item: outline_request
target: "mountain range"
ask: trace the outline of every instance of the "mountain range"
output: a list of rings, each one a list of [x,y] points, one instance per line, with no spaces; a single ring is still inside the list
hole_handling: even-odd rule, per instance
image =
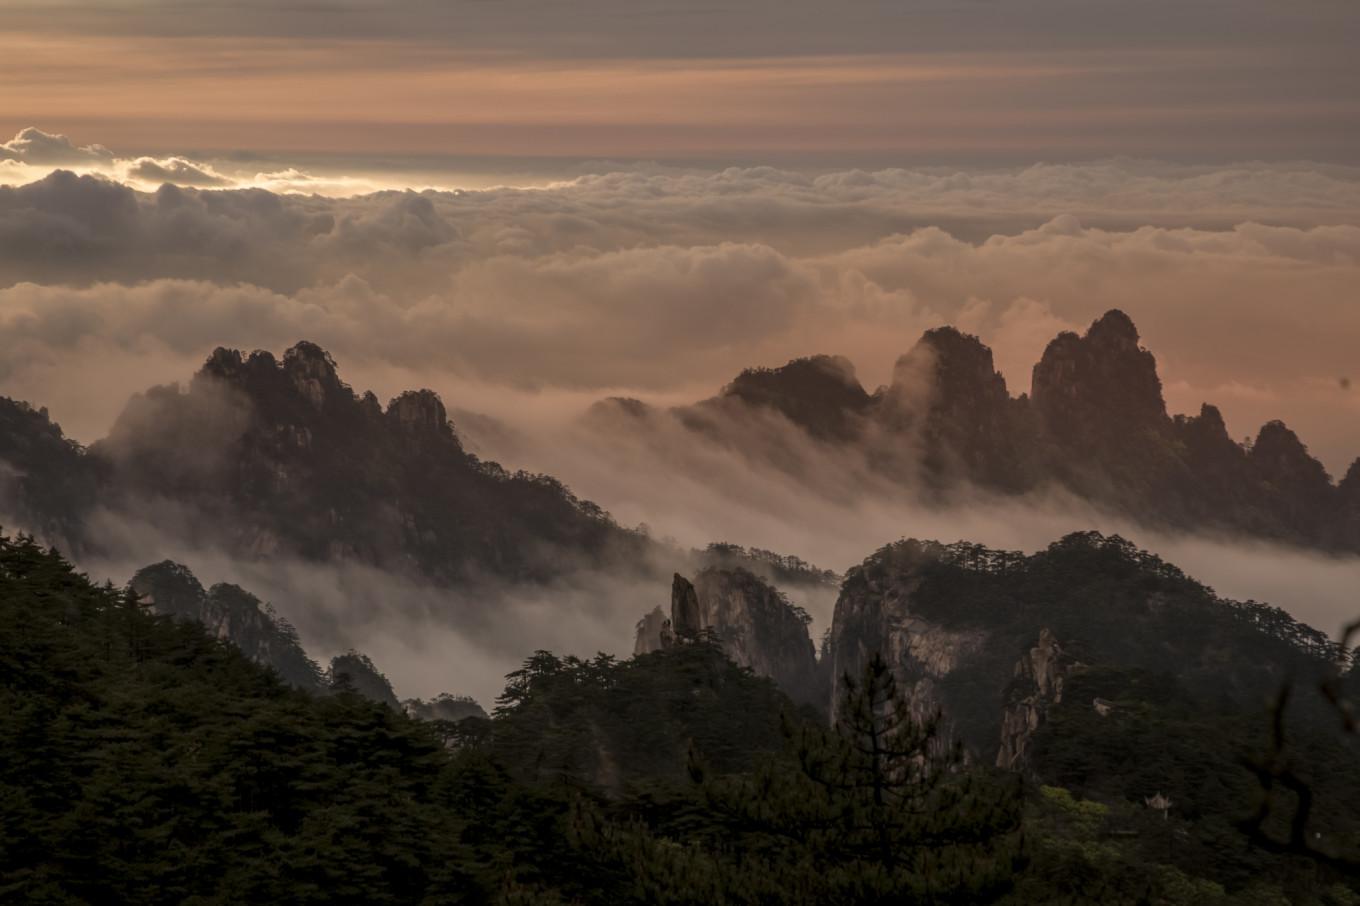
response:
[[[681,567],[696,565],[641,533],[620,527],[603,510],[547,475],[508,471],[465,450],[439,397],[429,390],[402,392],[384,407],[371,392],[359,395],[340,379],[334,360],[316,345],[301,341],[282,356],[217,349],[187,385],[155,387],[131,399],[106,437],[84,449],[66,438],[42,408],[0,399],[0,513],[81,557],[107,542],[86,530],[92,513],[108,510],[132,515],[240,556],[356,561],[442,585],[470,585],[482,580],[539,582],[583,568],[648,572],[656,559]],[[819,446],[852,451],[875,473],[940,505],[977,490],[1004,496],[1060,491],[1148,526],[1239,534],[1335,552],[1360,552],[1360,460],[1336,484],[1283,422],[1266,423],[1251,444],[1231,440],[1219,411],[1207,403],[1196,416],[1168,415],[1155,365],[1128,316],[1111,310],[1080,336],[1066,332],[1051,342],[1035,369],[1031,394],[1011,397],[986,345],[950,327],[931,330],[897,363],[893,383],[869,394],[844,358],[819,356],[741,373],[718,397],[673,412],[700,443],[734,424],[761,425],[741,412],[774,413]],[[622,415],[622,430],[644,431],[649,406],[615,399],[595,407]],[[770,445],[755,442],[745,455],[763,457]]]
[[[1252,441],[1239,442],[1230,437],[1220,410],[1206,401],[1195,416],[1168,413],[1154,355],[1142,346],[1134,322],[1121,311],[1111,310],[1095,321],[1083,335],[1065,331],[1050,342],[1033,370],[1031,391],[1012,397],[987,345],[949,326],[930,330],[895,365],[892,382],[870,393],[859,383],[849,359],[824,354],[742,372],[714,398],[668,411],[699,438],[714,438],[773,469],[789,469],[799,478],[800,460],[782,455],[786,442],[751,436],[766,422],[748,417],[751,412],[776,415],[819,449],[853,453],[870,474],[917,493],[923,501],[942,506],[973,499],[979,491],[1004,497],[1058,492],[1150,527],[1244,535],[1329,551],[1360,552],[1360,458],[1337,483],[1282,420],[1265,423]],[[639,400],[614,398],[598,403],[590,418],[618,432],[641,431],[658,412]]]

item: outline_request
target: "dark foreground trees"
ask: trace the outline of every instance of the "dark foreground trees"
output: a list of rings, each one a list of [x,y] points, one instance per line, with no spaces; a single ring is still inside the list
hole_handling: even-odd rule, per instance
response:
[[[1346,876],[1302,855],[1266,864],[1220,814],[1160,816],[1111,792],[1098,802],[1055,787],[1019,789],[1015,780],[966,762],[937,715],[916,712],[881,659],[847,683],[833,722],[795,707],[768,682],[737,667],[706,639],[631,660],[562,658],[540,651],[515,673],[495,718],[423,723],[346,690],[319,696],[294,689],[196,626],[151,614],[132,594],[91,584],[60,557],[27,540],[0,537],[0,903],[584,904],[1162,903],[1198,906],[1248,902],[1355,906],[1360,896]],[[1148,720],[1207,751],[1216,741],[1188,734],[1162,706]],[[1224,827],[1219,856],[1199,858],[1214,827]],[[1314,819],[1327,832],[1332,812],[1319,808]]]
[[[712,775],[698,752],[692,754],[692,773],[699,784],[699,812],[682,835],[659,835],[637,826],[595,828],[591,846],[609,849],[627,858],[633,901],[677,904],[722,903],[855,904],[989,902],[1003,894],[1022,865],[1019,834],[1022,805],[1018,781],[968,767],[959,748],[948,744],[940,715],[914,716],[887,663],[875,656],[859,679],[847,677],[833,727],[786,721],[787,749],[744,775]]]

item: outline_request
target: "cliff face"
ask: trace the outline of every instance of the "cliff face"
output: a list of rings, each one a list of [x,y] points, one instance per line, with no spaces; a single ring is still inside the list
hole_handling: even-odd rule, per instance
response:
[[[776,588],[745,569],[719,569],[711,567],[699,570],[693,583],[678,574],[674,576],[669,617],[658,608],[639,621],[635,651],[638,655],[660,650],[712,633],[723,650],[734,662],[774,681],[792,697],[800,701],[819,701],[822,696],[815,650],[807,630],[807,619]]]
[[[998,767],[1015,770],[1025,765],[1034,736],[1047,716],[1049,708],[1062,703],[1066,678],[1081,667],[1067,657],[1050,631],[1045,628],[1039,634],[1038,642],[1015,665],[1014,678],[1007,692],[1002,714],[999,745],[996,763]]]
[[[129,584],[132,589],[149,602],[157,612],[180,619],[200,623],[213,636],[236,646],[251,660],[274,669],[285,682],[308,691],[321,691],[325,685],[319,668],[305,653],[292,626],[269,606],[237,585],[219,583],[206,590],[186,567],[169,560],[139,570]]]
[[[881,653],[894,670],[908,694],[913,716],[919,720],[944,707],[938,684],[987,642],[988,632],[984,626],[949,626],[923,616],[912,603],[924,577],[922,570],[939,557],[938,544],[907,540],[877,553],[882,571],[857,568],[848,574],[835,609],[827,656],[832,680],[828,705],[833,714],[842,695],[845,677],[857,678],[875,653]]]
[[[837,605],[827,654],[836,682],[833,704],[845,673],[853,676],[876,651],[892,665],[918,717],[940,708],[952,733],[980,759],[1009,767],[1022,766],[1049,711],[1063,701],[1067,684],[1090,666],[1168,676],[1202,702],[1247,706],[1273,693],[1284,676],[1315,674],[1336,651],[1326,637],[1268,606],[1224,601],[1171,566],[1119,539],[1089,533],[1070,536],[1031,556],[970,545],[904,541],[883,548],[847,574]]]

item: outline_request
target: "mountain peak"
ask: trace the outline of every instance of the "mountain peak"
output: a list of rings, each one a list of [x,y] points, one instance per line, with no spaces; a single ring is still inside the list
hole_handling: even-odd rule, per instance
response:
[[[749,368],[741,372],[733,382],[724,389],[724,394],[744,397],[794,392],[813,389],[854,392],[863,390],[857,379],[853,363],[845,356],[818,354],[791,360],[784,365],[774,368]]]
[[[452,436],[452,431],[446,410],[438,394],[428,389],[404,391],[389,403],[386,414],[402,431],[414,435],[445,435]]]
[[[1126,436],[1133,425],[1160,431],[1168,420],[1154,355],[1139,345],[1137,329],[1128,315],[1113,309],[1094,322],[1083,337],[1066,331],[1050,342],[1032,375],[1032,400],[1048,426],[1059,438],[1085,437],[1094,443]]]
[[[284,352],[283,367],[288,370],[319,378],[336,376],[336,365],[330,354],[317,344],[302,340]]]
[[[722,391],[722,398],[735,399],[747,404],[772,408],[817,437],[844,437],[852,433],[851,416],[864,410],[871,399],[856,377],[852,363],[843,356],[815,355],[793,360],[777,368],[754,368],[745,370]]]
[[[970,396],[1009,396],[1004,379],[995,369],[991,349],[973,335],[965,333],[951,326],[944,326],[926,331],[912,350],[900,358],[894,368],[894,385],[920,377],[923,363],[932,372],[938,396],[948,397],[962,394]],[[923,355],[929,355],[931,359],[927,364],[920,360]]]
[[[1272,480],[1306,481],[1316,484],[1330,485],[1330,480],[1320,462],[1311,456],[1306,446],[1292,429],[1281,420],[1272,420],[1262,426],[1251,449],[1251,457]]]
[[[1126,313],[1118,309],[1111,309],[1091,324],[1086,334],[1087,340],[1110,346],[1127,349],[1137,349],[1140,338],[1135,324]]]

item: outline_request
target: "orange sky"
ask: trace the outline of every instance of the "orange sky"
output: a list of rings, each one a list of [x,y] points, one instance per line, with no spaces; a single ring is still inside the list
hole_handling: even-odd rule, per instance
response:
[[[1230,149],[1250,149],[1254,156],[1336,158],[1357,147],[1353,126],[1360,118],[1360,94],[1306,91],[1306,83],[1254,89],[1254,79],[1288,71],[1295,61],[1289,49],[1204,48],[880,53],[697,58],[605,56],[567,59],[471,50],[403,39],[118,35],[0,31],[0,135],[34,124],[78,139],[136,151],[250,150],[674,157],[771,152],[882,152],[947,158],[952,154],[1006,155],[1028,159],[1050,156],[1229,156]]]

